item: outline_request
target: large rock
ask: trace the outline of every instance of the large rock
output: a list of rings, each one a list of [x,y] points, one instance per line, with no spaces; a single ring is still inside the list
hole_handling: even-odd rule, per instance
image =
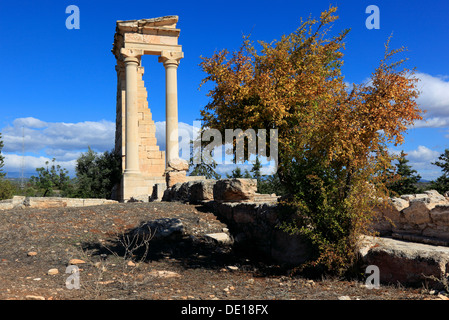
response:
[[[142,224],[133,231],[133,235],[137,235],[149,238],[153,241],[168,240],[179,240],[182,238],[184,231],[184,227],[181,220],[176,218],[162,218],[158,219],[152,220]]]
[[[189,198],[190,202],[192,202],[209,201],[214,200],[214,196],[213,191],[216,180],[200,180],[198,181],[193,181],[193,182],[190,188],[190,193]]]
[[[177,171],[188,171],[189,169],[189,163],[185,160],[181,159],[177,158],[179,159],[173,159],[168,162],[168,169],[171,169]]]
[[[235,178],[233,179],[226,179],[218,180],[215,184],[213,188],[214,201],[225,202],[248,201],[253,201],[257,190],[257,179],[249,179]]]
[[[382,238],[364,237],[361,243],[360,253],[363,260],[367,265],[376,265],[379,269],[380,282],[395,284],[399,282],[406,285],[422,286],[425,282],[432,283],[436,285],[439,281],[432,281],[429,277],[434,277],[441,280],[449,270],[449,247],[444,247],[403,241],[386,238]]]

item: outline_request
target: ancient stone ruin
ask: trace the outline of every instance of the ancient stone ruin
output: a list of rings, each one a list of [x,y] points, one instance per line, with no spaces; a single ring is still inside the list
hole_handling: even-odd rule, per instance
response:
[[[116,32],[112,52],[117,60],[116,70],[117,74],[116,136],[115,149],[122,157],[123,178],[117,189],[117,198],[121,201],[126,201],[137,197],[147,197],[152,194],[154,185],[168,183],[169,187],[175,182],[187,181],[185,170],[174,170],[171,165],[171,161],[179,163],[178,127],[177,69],[181,60],[184,56],[181,45],[177,44],[180,31],[176,26],[179,16],[166,16],[158,18],[123,21],[117,21]],[[157,143],[155,134],[156,130],[150,109],[148,108],[147,93],[143,79],[144,70],[141,59],[143,55],[159,55],[159,62],[164,65],[166,77],[166,152],[160,151]]]
[[[372,229],[380,233],[380,237],[363,236],[360,240],[359,254],[362,262],[367,265],[374,265],[380,268],[380,282],[385,283],[398,283],[421,286],[424,282],[430,285],[442,285],[437,280],[446,278],[449,271],[449,198],[431,189],[422,194],[404,195],[398,198],[391,198],[386,206],[378,206],[376,219],[372,222]],[[282,263],[296,265],[304,263],[310,256],[310,247],[300,236],[290,235],[278,228],[281,220],[277,204],[279,198],[275,195],[265,195],[257,194],[256,181],[251,179],[225,179],[221,180],[201,180],[175,184],[166,190],[162,199],[164,201],[177,201],[203,204],[228,226],[234,246],[240,246],[250,253]]]

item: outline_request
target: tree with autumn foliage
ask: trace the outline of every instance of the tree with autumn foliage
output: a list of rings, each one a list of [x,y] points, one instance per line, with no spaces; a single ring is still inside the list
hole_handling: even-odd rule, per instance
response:
[[[399,69],[405,60],[394,61],[395,55],[404,52],[404,48],[390,50],[388,40],[385,46],[385,55],[367,83],[355,84],[350,89],[346,86],[342,73],[344,42],[349,30],[345,30],[335,35],[331,35],[331,27],[337,19],[335,7],[331,7],[317,19],[309,18],[301,23],[297,30],[271,43],[259,41],[260,50],[248,37],[244,37],[242,46],[235,52],[221,51],[208,58],[202,58],[200,66],[207,75],[201,85],[210,81],[215,84],[208,94],[210,101],[201,112],[204,127],[217,129],[223,134],[225,129],[278,129],[278,174],[280,181],[290,195],[283,205],[290,212],[282,228],[289,232],[301,234],[310,241],[315,250],[310,265],[319,266],[331,271],[342,271],[354,262],[359,236],[367,232],[373,206],[377,204],[374,199],[386,198],[388,194],[384,173],[391,169],[393,157],[387,151],[387,144],[401,145],[407,126],[422,118],[416,100],[418,93],[413,70]]]

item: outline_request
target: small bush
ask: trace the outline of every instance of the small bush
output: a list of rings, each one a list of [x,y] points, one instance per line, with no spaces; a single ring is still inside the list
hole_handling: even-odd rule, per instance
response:
[[[11,199],[13,196],[16,190],[15,186],[9,181],[7,180],[0,179],[0,200]]]

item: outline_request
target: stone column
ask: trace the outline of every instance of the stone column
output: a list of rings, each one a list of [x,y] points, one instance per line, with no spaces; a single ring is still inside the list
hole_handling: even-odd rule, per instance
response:
[[[183,58],[183,52],[172,52],[164,51],[159,58],[159,62],[162,62],[166,71],[166,168],[170,160],[179,158],[178,131],[178,110],[177,87],[177,69],[179,64],[179,60]]]
[[[125,133],[126,137],[125,150],[125,167],[124,174],[140,174],[139,163],[139,146],[138,123],[138,107],[137,102],[138,98],[137,85],[137,68],[140,63],[140,59],[139,52],[134,52],[131,50],[122,49],[122,54],[124,57],[126,80],[126,129]]]

